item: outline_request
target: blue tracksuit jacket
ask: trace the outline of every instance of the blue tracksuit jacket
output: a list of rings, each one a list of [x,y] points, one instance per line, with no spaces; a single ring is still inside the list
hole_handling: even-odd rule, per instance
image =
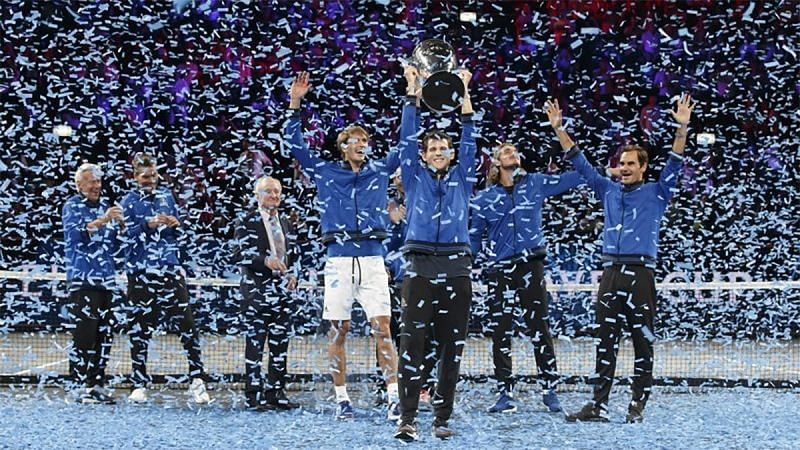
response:
[[[299,111],[293,111],[285,125],[284,133],[292,155],[298,160],[305,173],[314,180],[318,190],[317,203],[321,216],[322,241],[328,245],[328,256],[373,256],[382,254],[381,241],[387,237],[387,191],[390,176],[400,164],[398,149],[393,150],[383,159],[368,161],[357,173],[342,163],[337,163],[326,161],[311,153],[302,135]],[[401,138],[413,135],[414,129],[413,107],[404,106],[401,124]]]
[[[656,261],[659,238],[660,223],[675,188],[683,160],[681,155],[671,152],[666,165],[662,171],[658,182],[640,183],[630,186],[625,186],[599,174],[588,162],[580,150],[573,146],[566,156],[603,203],[604,213],[603,256],[604,266],[616,263],[639,264],[653,267]]]
[[[150,270],[174,269],[181,266],[181,257],[178,239],[181,232],[179,228],[169,227],[162,225],[155,229],[149,229],[147,222],[159,213],[172,215],[181,220],[174,198],[166,188],[158,188],[152,193],[147,195],[139,191],[130,191],[121,202],[127,227],[126,258],[126,273],[132,274]]]
[[[110,290],[114,288],[115,263],[114,258],[119,249],[116,222],[110,222],[90,234],[86,229],[86,225],[104,214],[109,207],[108,202],[102,198],[96,203],[89,202],[83,195],[75,195],[68,199],[62,209],[62,221],[65,243],[65,260],[68,287],[71,291],[81,289],[97,289]]]
[[[468,228],[469,202],[475,181],[476,146],[473,134],[474,126],[471,115],[462,116],[462,131],[457,164],[449,168],[445,174],[438,176],[429,169],[419,157],[419,146],[417,136],[401,141],[401,171],[404,188],[406,193],[408,226],[405,244],[403,248],[404,253],[420,253],[436,255],[448,255],[460,253],[470,253],[469,234]],[[413,121],[416,122],[416,107],[412,106]]]
[[[584,182],[579,173],[572,171],[560,175],[526,174],[515,183],[511,194],[499,183],[476,194],[471,203],[471,220],[470,237],[473,255],[477,255],[481,248],[483,235],[488,231],[489,262],[488,271],[496,270],[508,263],[513,263],[533,257],[542,257],[546,255],[545,240],[542,231],[542,209],[544,198],[560,194]]]

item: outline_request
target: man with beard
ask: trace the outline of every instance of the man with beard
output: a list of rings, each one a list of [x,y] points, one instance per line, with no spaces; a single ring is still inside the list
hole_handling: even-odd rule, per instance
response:
[[[179,255],[181,251],[178,240],[181,232],[176,203],[171,193],[166,188],[158,188],[158,174],[155,159],[147,154],[137,154],[133,160],[133,174],[138,187],[127,194],[122,202],[127,228],[127,256],[126,269],[128,281],[128,300],[134,309],[130,332],[133,390],[128,399],[135,404],[147,402],[147,384],[150,380],[146,367],[149,343],[159,320],[159,312],[163,311],[166,315],[168,325],[173,325],[176,320],[180,333],[180,338],[189,361],[190,394],[196,404],[206,404],[210,401],[205,385],[199,338],[189,301],[184,272]]]
[[[325,281],[323,318],[331,323],[329,355],[337,405],[336,418],[340,420],[353,419],[354,411],[346,387],[346,361],[345,342],[350,323],[353,302],[358,301],[364,310],[376,339],[377,350],[389,397],[388,420],[397,420],[399,413],[397,378],[397,356],[390,329],[391,308],[387,274],[384,265],[382,241],[387,237],[387,191],[390,176],[400,164],[398,149],[392,150],[384,159],[368,160],[370,136],[363,127],[352,125],[347,127],[338,134],[336,145],[343,159],[339,162],[326,161],[311,153],[303,137],[299,110],[303,99],[311,87],[308,72],[301,72],[290,87],[290,115],[284,130],[285,138],[292,154],[299,162],[302,168],[316,184],[318,191],[317,199],[321,214],[322,241],[326,245],[327,255],[324,272]],[[413,106],[406,105],[402,112],[401,139],[414,133]]]
[[[500,396],[488,412],[512,413],[517,410],[513,393],[515,381],[512,375],[511,342],[516,306],[521,306],[523,320],[527,326],[534,346],[535,358],[539,370],[538,379],[544,389],[543,401],[551,412],[562,411],[555,390],[558,379],[556,357],[548,322],[549,317],[547,293],[544,276],[545,241],[542,230],[542,209],[544,200],[548,197],[560,194],[582,183],[581,176],[576,172],[568,172],[561,175],[529,174],[521,171],[519,152],[514,144],[504,143],[495,148],[486,189],[476,195],[471,204],[471,223],[470,236],[473,255],[477,255],[481,248],[483,237],[488,231],[489,265],[486,270],[489,278],[489,290],[491,299],[489,327],[492,333],[492,350],[495,376],[499,385]]]
[[[620,183],[599,174],[588,162],[561,125],[561,111],[557,101],[547,101],[545,111],[566,155],[602,202],[605,214],[603,236],[603,271],[596,304],[597,338],[595,383],[593,397],[581,410],[566,417],[568,422],[587,421],[608,421],[608,402],[615,372],[617,352],[624,322],[630,330],[635,355],[634,372],[632,383],[632,399],[628,406],[627,423],[643,422],[643,412],[650,395],[653,379],[653,344],[656,338],[653,322],[656,310],[656,297],[654,271],[657,254],[660,223],[674,192],[682,166],[689,121],[694,107],[688,94],[678,99],[677,110],[670,111],[678,126],[667,162],[657,182],[644,183],[644,174],[648,167],[648,151],[637,145],[627,145],[622,150],[619,169]]]

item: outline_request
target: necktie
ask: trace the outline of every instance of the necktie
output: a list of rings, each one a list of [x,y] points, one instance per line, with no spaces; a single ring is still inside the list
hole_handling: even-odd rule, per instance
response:
[[[281,261],[285,262],[286,249],[285,242],[285,237],[282,231],[279,219],[277,215],[268,215],[266,223],[265,223],[272,253],[272,256],[276,257]]]

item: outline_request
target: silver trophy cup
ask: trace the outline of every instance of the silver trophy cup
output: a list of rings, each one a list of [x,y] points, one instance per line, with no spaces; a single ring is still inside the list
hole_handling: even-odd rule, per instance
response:
[[[460,107],[465,93],[463,82],[455,72],[458,64],[453,48],[447,43],[441,40],[432,39],[421,42],[414,50],[412,54],[411,63],[418,69],[420,81],[422,88],[422,100],[432,110],[438,113],[448,113]]]

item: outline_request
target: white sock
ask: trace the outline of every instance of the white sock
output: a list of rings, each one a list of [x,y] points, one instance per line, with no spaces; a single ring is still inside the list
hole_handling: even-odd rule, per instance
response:
[[[399,396],[398,385],[395,381],[395,383],[391,383],[387,384],[387,392],[388,398],[390,403],[399,401]]]
[[[336,398],[336,402],[349,401],[350,401],[350,399],[348,395],[346,385],[341,385],[343,386],[334,386]]]

